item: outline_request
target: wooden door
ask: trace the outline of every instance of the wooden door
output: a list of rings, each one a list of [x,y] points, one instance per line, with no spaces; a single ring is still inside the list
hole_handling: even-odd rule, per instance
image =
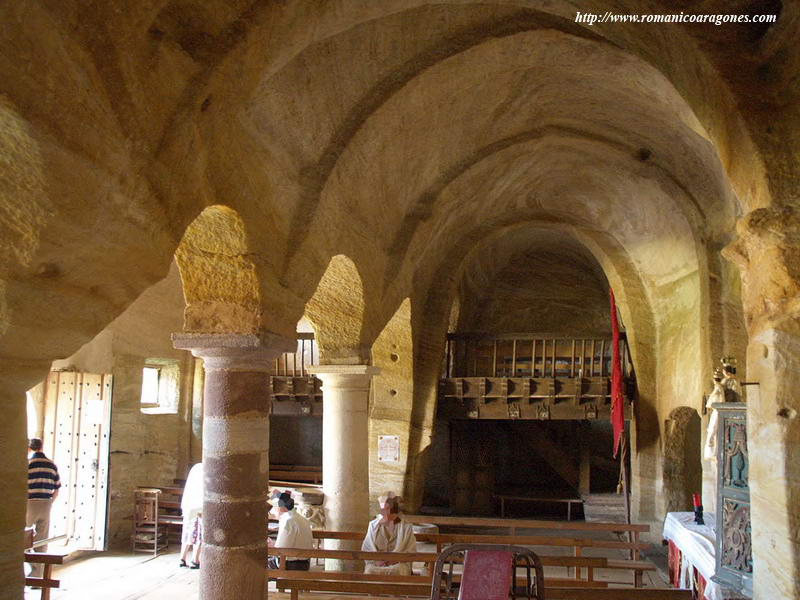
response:
[[[450,461],[452,472],[452,487],[451,506],[456,514],[465,515],[479,515],[484,516],[493,514],[493,505],[492,496],[494,492],[495,468],[495,443],[490,422],[485,421],[453,420],[450,422],[451,432],[451,446]]]
[[[76,549],[99,550],[105,549],[108,494],[109,437],[112,383],[112,375],[72,372],[51,372],[47,380],[46,393],[44,439],[45,451],[57,465],[61,479],[62,487],[51,514],[51,537],[66,536],[69,544]]]

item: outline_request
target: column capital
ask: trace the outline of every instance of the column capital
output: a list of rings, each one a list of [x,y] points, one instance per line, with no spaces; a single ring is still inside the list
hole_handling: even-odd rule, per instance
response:
[[[355,383],[360,380],[368,387],[370,379],[381,372],[380,367],[375,367],[371,365],[314,365],[306,367],[306,371],[322,379],[323,383],[330,383],[338,387],[337,383]]]
[[[327,386],[330,390],[331,387],[356,389],[361,388],[368,389],[372,377],[379,374],[382,370],[378,367],[369,365],[314,365],[306,368],[306,371],[321,379],[323,383],[323,387]]]
[[[196,358],[203,358],[205,369],[226,369],[264,371],[269,369],[273,360],[285,352],[293,352],[296,348],[296,341],[268,332],[257,334],[246,334],[224,333],[217,334],[201,333],[172,333],[173,346],[177,349],[189,350]]]

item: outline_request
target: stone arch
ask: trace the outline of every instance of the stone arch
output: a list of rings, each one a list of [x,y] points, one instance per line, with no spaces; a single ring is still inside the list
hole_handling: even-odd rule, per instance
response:
[[[370,359],[370,348],[362,342],[362,333],[366,308],[364,289],[361,276],[354,262],[346,256],[341,254],[332,257],[313,295],[306,304],[305,316],[315,329],[320,355],[320,362],[327,364],[361,364],[368,363]]]
[[[416,349],[415,362],[415,409],[422,414],[435,404],[435,386],[442,349],[436,340],[445,336],[450,306],[460,274],[468,263],[492,244],[515,232],[524,234],[529,227],[561,230],[576,238],[598,261],[611,287],[615,289],[621,313],[628,327],[629,339],[639,386],[639,401],[636,405],[635,426],[632,430],[634,480],[632,484],[635,518],[645,521],[657,521],[665,509],[663,499],[658,493],[663,467],[659,414],[665,414],[687,397],[700,397],[705,374],[711,363],[704,340],[708,332],[689,321],[665,336],[673,349],[684,347],[689,336],[693,350],[687,355],[696,356],[691,362],[666,362],[658,346],[659,331],[664,332],[666,316],[656,314],[656,310],[664,310],[663,304],[655,304],[651,282],[637,267],[635,255],[611,234],[575,219],[571,222],[562,215],[540,215],[538,219],[525,222],[489,224],[464,233],[464,239],[470,239],[463,247],[456,243],[449,258],[445,257],[429,281],[436,285],[426,292],[424,285],[418,284],[419,297],[411,297],[426,307],[414,316]],[[688,282],[692,297],[702,304],[704,278],[699,276]],[[421,455],[427,445],[424,433],[415,431],[417,447],[412,444],[412,451]],[[421,479],[425,470],[424,461],[418,461],[410,466],[414,481]],[[703,267],[698,263],[698,273],[702,275]],[[694,244],[689,240],[689,247],[693,253]]]
[[[701,442],[701,420],[697,410],[683,406],[672,410],[665,422],[663,444],[663,493],[665,497],[666,512],[681,511],[689,511],[692,507],[692,494],[701,492],[702,486]]]
[[[256,267],[250,255],[249,245],[243,221],[234,209],[219,204],[205,208],[188,227],[174,255],[180,271],[186,306],[184,316],[184,330],[189,333],[258,333],[262,327],[260,290]]]

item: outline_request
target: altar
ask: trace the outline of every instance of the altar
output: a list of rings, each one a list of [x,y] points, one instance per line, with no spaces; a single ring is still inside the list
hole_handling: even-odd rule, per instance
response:
[[[669,542],[670,579],[672,585],[685,589],[690,589],[698,592],[699,597],[701,593],[706,600],[724,600],[722,589],[719,585],[711,580],[716,570],[715,546],[716,536],[716,520],[714,514],[705,511],[703,517],[705,524],[700,526],[694,522],[694,512],[669,512],[666,517],[662,537]]]

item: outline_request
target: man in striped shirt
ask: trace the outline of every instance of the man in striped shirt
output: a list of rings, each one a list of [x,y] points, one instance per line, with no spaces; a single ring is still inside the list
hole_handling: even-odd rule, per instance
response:
[[[52,505],[58,494],[61,485],[57,467],[42,451],[42,443],[40,439],[32,438],[29,442],[29,449],[32,453],[29,459],[28,472],[28,496],[26,522],[28,527],[35,526],[35,541],[49,538],[50,514]],[[40,577],[44,565],[36,563],[31,565],[32,569],[30,576]],[[47,545],[37,547],[37,551],[46,552]]]

